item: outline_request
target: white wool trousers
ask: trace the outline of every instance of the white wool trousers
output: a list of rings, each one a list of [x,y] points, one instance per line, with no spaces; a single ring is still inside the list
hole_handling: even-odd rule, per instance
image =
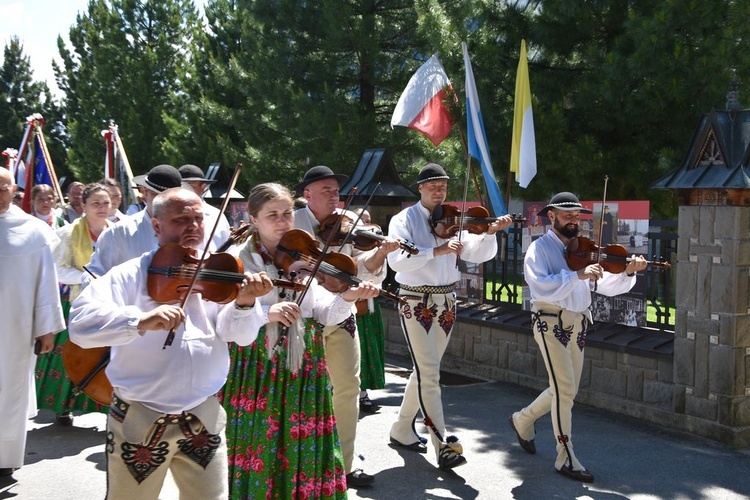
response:
[[[343,456],[345,471],[348,475],[352,470],[359,410],[360,362],[361,358],[360,345],[355,319],[352,315],[344,325],[326,326],[323,331],[326,359],[332,387],[334,413]]]
[[[574,471],[584,468],[575,456],[572,438],[572,410],[580,382],[584,356],[585,335],[588,319],[584,314],[568,311],[551,305],[533,309],[532,313],[534,336],[547,369],[549,385],[530,405],[513,414],[514,425],[520,436],[527,441],[535,437],[534,424],[538,419],[550,412],[552,421],[557,453],[555,467],[558,471],[566,464],[571,464]]]
[[[420,295],[413,292],[406,292],[401,295],[407,302],[400,306],[401,323],[413,363],[413,370],[407,383],[397,419],[390,429],[390,436],[406,445],[416,443],[419,439],[414,426],[418,411],[433,425],[427,425],[436,458],[445,439],[445,422],[441,397],[440,376],[440,363],[449,341],[455,320],[455,297],[453,293]]]

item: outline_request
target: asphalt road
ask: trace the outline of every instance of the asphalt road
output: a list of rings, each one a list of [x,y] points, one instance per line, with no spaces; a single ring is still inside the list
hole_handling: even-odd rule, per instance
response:
[[[404,359],[390,359],[386,369],[387,388],[369,392],[372,399],[382,407],[378,414],[362,416],[359,426],[355,465],[376,476],[374,486],[349,491],[349,499],[397,499],[574,499],[744,499],[750,497],[750,450],[734,450],[726,445],[582,405],[574,407],[574,428],[577,457],[597,478],[593,484],[579,483],[555,473],[553,466],[555,452],[550,420],[546,417],[537,423],[537,454],[532,456],[521,450],[507,422],[507,417],[531,401],[537,393],[511,384],[458,380],[459,385],[443,386],[443,398],[449,434],[456,434],[462,441],[468,463],[452,472],[439,471],[433,452],[423,455],[393,448],[388,441],[389,428],[395,418],[409,371]],[[62,427],[54,423],[54,414],[42,412],[32,423],[28,438],[26,464],[8,481],[0,481],[0,499],[72,500],[105,498],[104,452],[105,418],[100,414],[77,416],[73,427]],[[168,480],[160,496],[162,500],[178,499],[176,487]]]

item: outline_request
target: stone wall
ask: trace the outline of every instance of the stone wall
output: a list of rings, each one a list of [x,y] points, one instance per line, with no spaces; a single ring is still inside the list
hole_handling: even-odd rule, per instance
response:
[[[738,442],[720,428],[710,425],[710,415],[700,415],[700,411],[686,411],[685,389],[675,384],[674,376],[681,376],[675,368],[671,349],[674,338],[671,334],[619,326],[595,324],[590,330],[580,388],[577,402],[676,428],[698,433],[707,437],[742,446],[750,444]],[[529,313],[516,310],[501,314],[487,306],[480,306],[468,312],[459,308],[457,323],[442,363],[444,370],[490,381],[510,382],[541,391],[547,387],[547,375],[544,363],[532,334]],[[386,350],[391,353],[409,357],[396,309],[384,303],[382,310],[386,333]],[[668,345],[667,349],[656,348],[634,349],[640,341],[652,346]],[[710,413],[717,409],[705,409]]]
[[[687,415],[692,430],[741,446],[750,446],[750,206],[680,206],[679,219],[679,272],[677,276],[674,389],[675,411]]]

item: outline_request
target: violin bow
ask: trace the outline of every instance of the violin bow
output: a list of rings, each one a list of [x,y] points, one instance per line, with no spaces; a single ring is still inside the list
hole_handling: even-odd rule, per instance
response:
[[[353,187],[348,196],[343,209],[333,229],[326,240],[319,256],[309,274],[309,278],[304,288],[296,298],[295,303],[300,307],[311,285],[313,280],[317,274],[326,254],[330,248],[334,235],[338,232],[344,215],[351,203],[356,192],[357,188]],[[288,328],[282,325],[278,340],[275,346],[276,349],[280,348],[283,344]]]
[[[357,224],[360,222],[362,215],[367,208],[370,204],[375,194],[379,188],[382,183],[378,182],[375,188],[369,197],[364,206],[362,211],[358,214],[356,218],[353,222],[352,226],[341,244],[338,251],[341,252],[344,246],[352,237]]]
[[[597,256],[597,264],[601,259],[601,248],[602,236],[604,221],[604,207],[606,203],[607,194],[608,176],[605,175],[604,182],[604,190],[602,202],[602,214],[600,220],[597,247],[598,245]]]
[[[197,264],[195,272],[188,287],[187,291],[181,301],[180,307],[184,309],[187,301],[194,288],[196,282],[201,269],[209,252],[210,242],[211,242],[219,224],[221,217],[217,217],[210,233],[209,238],[205,240],[207,243],[204,248],[201,256]],[[238,163],[234,172],[220,209],[220,215],[225,212],[229,202],[231,192],[235,186],[242,168],[242,163]],[[169,332],[162,348],[165,349],[173,343],[175,336],[175,328],[171,328]]]
[[[604,206],[606,202],[607,195],[608,177],[609,176],[605,175],[604,182],[604,189],[602,203],[602,212],[600,222],[598,235],[597,254],[597,263],[601,263],[601,248],[602,236],[604,221]],[[597,292],[598,280],[594,282],[594,292]]]
[[[298,297],[296,302],[300,306],[308,290],[313,279],[316,276],[325,256],[329,250],[334,236],[339,230],[345,213],[352,202],[357,189],[356,187],[353,187],[347,197],[344,208],[340,214],[336,223],[325,242],[319,258],[316,260],[315,264],[310,272],[310,276],[305,288]]]

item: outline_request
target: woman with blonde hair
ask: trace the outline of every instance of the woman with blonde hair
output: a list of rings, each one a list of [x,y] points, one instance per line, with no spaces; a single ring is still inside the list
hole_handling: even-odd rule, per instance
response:
[[[294,303],[295,292],[277,288],[267,295],[259,298],[268,319],[254,344],[244,347],[230,345],[230,372],[225,387],[220,395],[227,413],[226,435],[229,452],[229,486],[231,499],[268,498],[346,498],[346,482],[341,452],[333,413],[331,387],[327,371],[321,325],[337,324],[351,315],[354,300],[376,296],[379,290],[369,282],[336,295],[319,286],[314,279],[301,304]],[[280,271],[274,264],[274,256],[280,251],[279,242],[294,226],[293,199],[288,189],[275,182],[254,187],[248,195],[248,211],[253,233],[245,243],[232,249],[244,264],[245,271],[256,272],[264,271],[271,277],[279,277]]]

